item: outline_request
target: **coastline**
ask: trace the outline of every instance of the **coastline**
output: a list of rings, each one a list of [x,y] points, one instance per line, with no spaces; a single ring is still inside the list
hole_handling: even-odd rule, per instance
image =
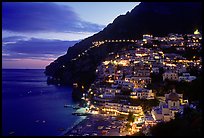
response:
[[[63,136],[116,136],[127,135],[125,134],[120,133],[120,129],[123,125],[123,122],[119,121],[117,121],[115,117],[103,115],[101,114],[94,114],[90,115],[87,115],[87,117],[79,123],[77,124],[71,129],[65,133],[64,134]]]
[[[66,136],[70,135],[72,131],[76,129],[78,126],[82,126],[88,122],[89,120],[90,119],[86,119],[88,118],[92,116],[93,115],[88,115],[86,116],[85,117],[85,118],[80,120],[81,121],[76,122],[71,128],[67,128],[67,130],[60,136]]]

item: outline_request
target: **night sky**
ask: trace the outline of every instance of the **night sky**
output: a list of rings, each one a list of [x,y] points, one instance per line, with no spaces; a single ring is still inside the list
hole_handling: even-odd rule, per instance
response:
[[[50,2],[49,3],[37,2],[32,3],[30,2],[3,2],[2,5],[2,64],[3,68],[43,68],[51,62],[61,55],[65,54],[69,46],[73,46],[77,42],[100,31],[107,25],[110,23],[118,16],[132,10],[136,6],[140,3],[138,2],[62,2],[58,3]]]

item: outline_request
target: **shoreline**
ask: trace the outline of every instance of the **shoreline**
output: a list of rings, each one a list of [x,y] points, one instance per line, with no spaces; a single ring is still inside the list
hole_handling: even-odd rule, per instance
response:
[[[116,120],[116,118],[111,116],[105,116],[101,114],[94,114],[90,115],[87,115],[87,117],[79,123],[77,124],[71,129],[69,131],[65,132],[63,136],[121,136],[120,131],[120,129],[123,123]]]
[[[66,128],[69,129],[65,131],[67,132],[65,132],[60,136],[66,136],[70,135],[72,131],[76,129],[77,127],[86,123],[88,123],[86,122],[90,120],[86,118],[89,118],[93,115],[87,115],[86,117],[77,123],[72,126],[71,128]]]

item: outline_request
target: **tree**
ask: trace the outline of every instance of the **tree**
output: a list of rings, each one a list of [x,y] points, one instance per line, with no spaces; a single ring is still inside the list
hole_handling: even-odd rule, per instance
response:
[[[135,118],[134,114],[131,112],[128,114],[128,119],[127,119],[130,123],[134,122]]]

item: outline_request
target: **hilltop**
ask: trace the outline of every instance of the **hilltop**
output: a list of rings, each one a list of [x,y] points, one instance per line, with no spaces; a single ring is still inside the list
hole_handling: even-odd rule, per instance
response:
[[[142,2],[129,12],[124,15],[119,16],[111,23],[101,31],[81,41],[68,49],[67,53],[57,59],[46,67],[45,75],[49,76],[49,82],[54,84],[59,83],[64,85],[68,85],[77,82],[82,84],[88,87],[89,84],[94,81],[95,77],[95,72],[97,65],[99,65],[101,61],[105,59],[110,53],[115,52],[129,45],[132,45],[132,43],[117,43],[119,42],[111,43],[105,43],[98,47],[91,48],[94,44],[91,42],[106,40],[116,39],[121,40],[132,39],[134,40],[141,39],[143,34],[148,33],[152,34],[154,36],[164,36],[170,33],[178,33],[183,34],[192,33],[197,27],[200,31],[202,28],[202,4],[198,2]]]

